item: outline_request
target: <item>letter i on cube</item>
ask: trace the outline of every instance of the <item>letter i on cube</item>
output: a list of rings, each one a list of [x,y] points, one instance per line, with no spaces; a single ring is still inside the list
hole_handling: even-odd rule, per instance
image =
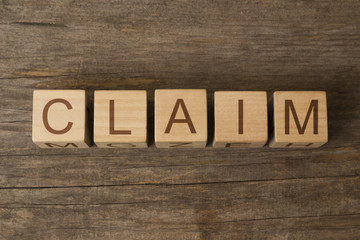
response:
[[[263,147],[267,141],[268,137],[267,103],[267,95],[265,91],[217,91],[214,95],[214,110],[215,128],[213,145],[215,148],[228,147],[240,147],[244,148],[251,147]]]

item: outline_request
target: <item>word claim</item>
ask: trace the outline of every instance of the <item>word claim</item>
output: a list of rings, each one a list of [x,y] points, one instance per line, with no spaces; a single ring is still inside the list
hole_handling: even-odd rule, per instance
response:
[[[87,102],[85,90],[35,90],[33,96],[33,130],[32,134],[33,142],[42,148],[85,148],[90,147],[92,142],[98,147],[105,148],[148,148],[148,121],[147,92],[143,90],[98,90],[94,92],[93,127],[93,141],[90,139],[88,100]],[[270,147],[288,148],[293,147],[313,148],[322,146],[328,139],[326,91],[276,91],[268,98],[266,91],[215,91],[214,96],[214,137],[211,145],[216,148],[243,147],[263,147],[267,142]],[[154,137],[156,148],[202,148],[206,146],[208,141],[208,114],[206,89],[161,89],[155,90],[154,109]]]

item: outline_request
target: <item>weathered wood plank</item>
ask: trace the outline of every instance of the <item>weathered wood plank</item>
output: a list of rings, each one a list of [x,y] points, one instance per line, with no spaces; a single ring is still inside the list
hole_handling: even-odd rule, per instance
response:
[[[345,216],[334,216],[312,217],[269,219],[233,222],[215,223],[208,222],[200,218],[198,223],[180,224],[169,224],[164,221],[159,223],[128,221],[122,220],[122,216],[117,216],[117,219],[104,219],[102,224],[96,227],[86,227],[84,228],[76,226],[62,227],[60,223],[59,227],[49,224],[43,223],[46,228],[36,229],[27,227],[28,231],[24,231],[24,229],[18,229],[0,234],[0,237],[7,237],[4,239],[165,239],[238,239],[317,239],[321,240],[334,239],[357,240],[360,233],[358,226],[360,219],[359,215],[349,215]],[[71,209],[67,211],[62,211],[64,215],[68,213],[78,214],[88,219],[94,213],[88,209],[87,213],[80,214],[75,210]],[[27,222],[26,215],[32,217],[31,212],[30,213],[24,208],[13,212],[23,216]],[[97,215],[104,218],[102,214]]]
[[[166,151],[154,150],[147,154],[146,150],[134,153],[130,151],[120,153],[116,156],[78,156],[65,155],[0,157],[0,188],[29,187],[86,186],[140,184],[181,184],[227,182],[260,181],[279,179],[339,177],[359,175],[360,171],[359,154],[358,150],[343,149],[348,154],[344,154],[340,148],[337,153],[333,153],[313,151],[304,152],[298,151],[292,151],[293,157],[287,152],[273,152],[269,150],[262,152],[249,152],[245,150],[234,152],[219,151],[212,154],[192,150],[189,158],[189,152],[178,150]],[[171,157],[174,154],[176,158]]]
[[[72,83],[68,81],[57,80],[54,82],[48,79],[36,80],[17,79],[10,82],[4,81],[0,81],[0,87],[7,91],[0,91],[0,97],[6,101],[0,102],[2,113],[0,117],[0,128],[4,139],[0,144],[0,151],[1,155],[13,155],[15,150],[20,154],[31,153],[35,154],[37,149],[31,141],[32,90],[38,87],[35,85],[39,82],[45,85],[43,87],[60,89],[67,88],[84,88],[89,89],[90,107],[91,109],[93,94],[91,90],[102,88],[108,83],[113,83],[104,88],[128,89],[132,87],[128,83],[132,79],[124,79],[125,82],[108,79],[104,82],[99,81],[73,80]],[[296,89],[303,90],[327,90],[328,96],[329,140],[329,143],[323,147],[328,148],[341,146],[346,147],[352,146],[360,143],[360,132],[352,130],[360,128],[360,96],[358,93],[360,87],[357,81],[344,82],[341,80],[325,81],[319,83],[315,80],[309,83],[308,88],[304,88],[300,81],[288,82],[288,86],[284,90]],[[150,140],[153,140],[153,91],[155,87],[151,85],[147,86],[137,85],[132,88],[139,89],[147,89],[149,96],[149,104],[148,119]],[[213,91],[216,90],[215,86],[210,86],[208,95],[209,115],[209,131],[210,139],[213,134],[213,118],[212,114],[213,102]],[[262,89],[266,89],[269,93],[277,88],[277,83],[284,84],[280,81],[274,81],[272,82],[264,82]],[[245,87],[249,90],[256,90],[258,84],[249,82]],[[45,153],[57,152],[66,154],[66,152],[57,150],[49,150]],[[196,88],[201,86],[196,82],[188,88]],[[242,90],[240,85],[235,87],[226,90]],[[169,83],[176,85],[176,81],[169,81]],[[315,86],[315,84],[323,85],[323,87]],[[85,87],[88,81],[90,86]],[[134,84],[138,80],[134,79]],[[87,150],[81,153],[87,153]]]
[[[123,1],[58,1],[4,1],[0,2],[0,239],[357,239],[360,234],[359,176],[360,170],[360,86],[359,82],[360,62],[359,1],[280,1],[204,1],[127,0]],[[329,125],[329,143],[322,148],[309,151],[265,148],[248,150],[228,149],[158,150],[154,146],[141,150],[97,149],[77,150],[39,149],[31,141],[32,93],[34,89],[87,89],[91,104],[94,89],[146,89],[149,96],[149,137],[153,138],[153,90],[159,88],[207,88],[208,94],[210,140],[213,134],[213,91],[218,90],[264,90],[270,93],[277,90],[327,90]]]
[[[58,234],[57,230],[62,229],[79,235],[84,228],[95,234],[99,228],[103,235],[105,229],[110,229],[112,233],[133,238],[126,229],[132,232],[140,229],[138,237],[151,233],[152,239],[175,236],[177,231],[185,231],[181,238],[198,238],[201,231],[214,231],[216,237],[229,228],[228,223],[235,228],[233,234],[239,234],[243,231],[247,234],[260,234],[242,228],[240,224],[251,225],[251,222],[258,221],[268,230],[276,222],[286,225],[279,228],[294,238],[301,238],[307,228],[313,229],[308,236],[316,235],[321,231],[325,231],[325,235],[319,239],[325,239],[329,232],[338,232],[333,228],[338,225],[341,230],[345,228],[351,231],[347,235],[352,238],[359,232],[359,216],[357,211],[360,207],[359,193],[360,185],[359,176],[340,179],[333,178],[243,183],[201,184],[168,186],[159,185],[149,186],[130,186],[108,187],[31,189],[16,189],[0,190],[2,197],[0,204],[0,220],[2,228],[15,218],[18,226],[16,231],[5,231],[4,237],[20,236],[24,235],[28,238],[38,237],[42,239],[49,234]],[[314,224],[314,220],[327,219],[323,225],[319,223]],[[308,224],[303,223],[305,219],[309,220]],[[28,232],[27,228],[37,230]],[[266,236],[266,231],[259,236]],[[341,219],[346,222],[341,225]],[[330,228],[327,224],[334,225]],[[287,225],[292,222],[292,226]]]
[[[2,6],[1,24],[2,42],[0,69],[0,78],[10,78],[27,77],[31,78],[53,76],[67,77],[71,79],[96,74],[98,79],[105,74],[113,73],[119,77],[139,76],[145,78],[181,79],[181,85],[191,84],[195,78],[199,85],[213,79],[224,87],[231,87],[234,80],[242,80],[245,84],[250,79],[264,79],[271,81],[275,78],[284,77],[289,80],[295,75],[302,77],[304,82],[317,79],[330,79],[335,76],[345,79],[344,72],[350,71],[353,78],[358,72],[359,48],[358,44],[360,37],[357,28],[359,20],[358,9],[360,4],[356,1],[310,1],[285,2],[281,1],[227,1],[223,2],[195,1],[176,1],[169,3],[160,0],[151,2],[139,1],[106,2],[100,0],[87,3],[81,3],[70,1],[52,1],[51,7],[44,7],[45,1],[29,1],[5,2]],[[259,81],[258,87],[264,83]]]

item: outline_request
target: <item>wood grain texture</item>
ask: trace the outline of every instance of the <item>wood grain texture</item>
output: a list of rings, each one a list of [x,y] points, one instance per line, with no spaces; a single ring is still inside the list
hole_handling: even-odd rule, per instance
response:
[[[360,220],[360,99],[359,90],[360,62],[359,1],[279,1],[163,1],[128,1],[76,1],[64,0],[12,1],[2,0],[0,7],[0,239],[359,239]],[[202,149],[156,149],[153,142],[154,132],[154,89],[161,88],[208,89],[208,116],[209,144],[213,136],[213,92],[221,90],[255,90],[271,92],[281,90],[310,90],[327,91],[329,128],[329,143],[318,149],[271,149],[267,147],[258,149],[216,149],[209,147]],[[148,132],[151,145],[149,149],[39,149],[31,140],[32,93],[34,89],[86,89],[91,103],[93,99],[93,90],[104,89],[123,90],[148,90]]]

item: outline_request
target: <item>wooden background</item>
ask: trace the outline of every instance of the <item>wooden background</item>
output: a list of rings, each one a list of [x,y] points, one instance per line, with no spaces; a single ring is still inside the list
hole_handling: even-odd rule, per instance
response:
[[[0,239],[242,239],[360,239],[360,85],[360,2],[356,0],[287,1],[271,0],[237,1],[233,0],[209,1],[124,0],[120,1],[93,0],[89,1],[49,0],[24,1],[1,0],[0,8]],[[156,149],[151,141],[151,147],[143,150],[105,149],[94,148],[81,150],[38,149],[31,140],[32,93],[34,89],[86,89],[92,101],[94,89],[147,89],[149,94],[149,136],[153,138],[153,90],[160,88],[204,88],[208,90],[209,117],[209,142],[213,134],[213,90],[266,90],[270,93],[275,90],[326,90],[328,94],[329,142],[322,148],[311,150],[274,149],[264,148],[247,150],[235,149]]]

